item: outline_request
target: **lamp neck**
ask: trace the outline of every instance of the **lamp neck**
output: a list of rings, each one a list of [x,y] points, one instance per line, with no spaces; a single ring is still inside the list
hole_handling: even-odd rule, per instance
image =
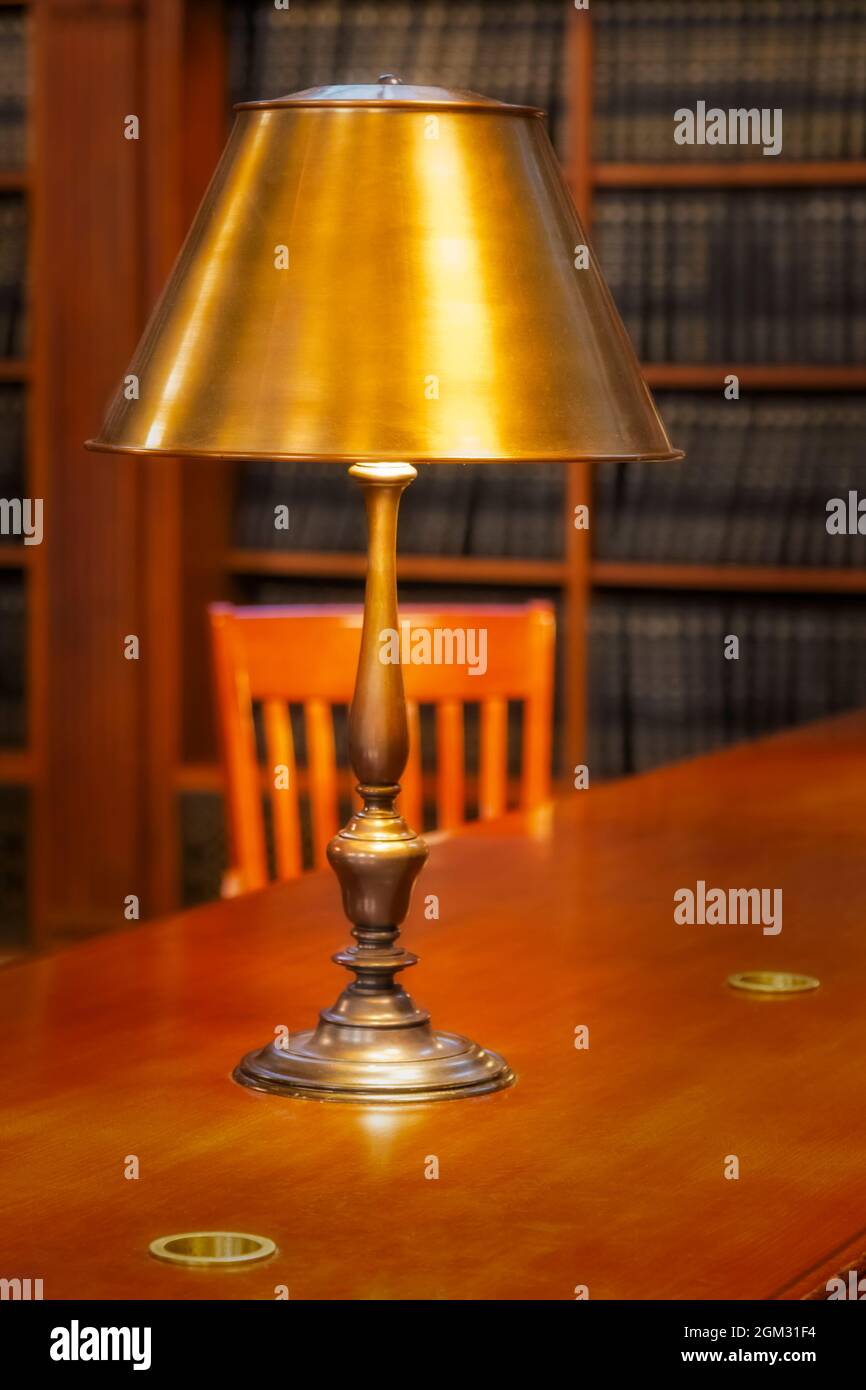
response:
[[[402,492],[418,475],[411,463],[355,463],[348,472],[363,486],[368,532],[368,552],[363,629],[354,696],[349,719],[349,752],[352,765],[363,790],[395,788],[408,758],[408,732],[402,674],[399,662],[382,661],[386,633],[399,633],[396,576],[396,543],[398,510]]]

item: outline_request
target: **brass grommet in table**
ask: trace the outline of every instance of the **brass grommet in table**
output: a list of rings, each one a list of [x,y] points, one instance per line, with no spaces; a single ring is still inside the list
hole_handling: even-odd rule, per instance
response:
[[[809,992],[820,987],[820,981],[815,977],[801,973],[778,971],[745,971],[731,974],[727,980],[728,985],[737,990],[754,993],[778,995]]]
[[[276,1252],[277,1247],[271,1239],[247,1233],[220,1231],[198,1231],[160,1237],[149,1244],[149,1251],[153,1257],[164,1262],[199,1268],[233,1267],[266,1259]]]

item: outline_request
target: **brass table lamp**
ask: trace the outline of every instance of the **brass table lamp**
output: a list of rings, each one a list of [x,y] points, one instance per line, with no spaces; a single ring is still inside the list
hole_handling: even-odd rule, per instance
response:
[[[234,1074],[242,1084],[287,1095],[372,1102],[409,1102],[480,1094],[509,1086],[515,1077],[503,1058],[458,1035],[436,1032],[396,979],[416,958],[396,943],[428,847],[394,809],[408,748],[401,667],[379,661],[379,633],[397,627],[396,526],[400,494],[416,476],[416,462],[676,459],[573,208],[538,111],[463,92],[403,85],[388,75],[372,85],[320,87],[278,100],[241,104],[231,137],[169,280],[93,448],[129,453],[346,462],[364,491],[368,522],[368,559],[363,634],[350,725],[350,755],[363,805],[328,847],[356,943],[333,957],[356,977],[313,1029],[245,1056]]]

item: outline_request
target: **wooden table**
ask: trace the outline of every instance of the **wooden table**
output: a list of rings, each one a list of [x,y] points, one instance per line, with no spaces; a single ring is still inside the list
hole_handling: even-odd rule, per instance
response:
[[[390,1110],[286,1100],[244,1091],[228,1079],[234,1062],[281,1024],[305,1027],[343,982],[328,956],[346,937],[329,873],[201,909],[0,972],[3,1081],[2,1275],[43,1277],[46,1298],[272,1298],[279,1283],[296,1299],[571,1299],[580,1284],[595,1298],[800,1297],[863,1260],[866,1236],[866,718],[858,714],[614,785],[569,795],[544,827],[516,816],[475,828],[435,847],[406,930],[423,960],[407,982],[441,1027],[464,1031],[504,1053],[520,1076],[514,1089],[491,1097]],[[146,1252],[152,1237],[215,1227],[270,1235],[280,1248],[273,1260],[234,1273],[193,1271],[158,1264]],[[702,879],[710,886],[783,889],[783,931],[770,937],[757,926],[679,926],[673,921],[673,893]],[[754,968],[792,969],[820,976],[818,992],[776,999],[746,996],[725,985],[731,971]],[[423,920],[423,893],[440,895],[440,921]],[[138,1181],[123,1177],[128,1154],[141,1161]],[[589,1026],[589,1050],[574,1047],[576,1026]],[[740,1179],[724,1178],[727,1155],[739,1157]],[[438,1157],[439,1179],[424,1177],[430,1155]]]

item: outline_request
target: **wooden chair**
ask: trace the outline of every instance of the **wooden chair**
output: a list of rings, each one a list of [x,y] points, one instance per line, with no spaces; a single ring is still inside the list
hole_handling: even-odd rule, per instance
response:
[[[339,785],[332,707],[351,703],[363,615],[359,607],[237,607],[219,603],[209,607],[220,735],[226,784],[231,866],[223,882],[224,897],[261,888],[269,881],[262,791],[270,798],[277,879],[290,879],[302,873],[300,799],[289,705],[302,706],[307,748],[306,784],[309,797],[314,864],[326,864],[326,845],[339,827]],[[435,705],[437,818],[439,829],[453,829],[465,820],[464,703],[480,703],[479,814],[483,819],[500,815],[507,809],[508,700],[524,703],[520,805],[532,810],[549,798],[555,622],[550,604],[536,602],[513,607],[402,608],[400,622],[427,629],[485,628],[487,632],[487,670],[482,674],[470,675],[465,666],[403,664],[410,738],[409,760],[401,785],[400,808],[412,826],[422,829],[423,791],[419,706]],[[257,763],[254,704],[261,704],[268,776]],[[278,779],[270,769],[287,769]]]

